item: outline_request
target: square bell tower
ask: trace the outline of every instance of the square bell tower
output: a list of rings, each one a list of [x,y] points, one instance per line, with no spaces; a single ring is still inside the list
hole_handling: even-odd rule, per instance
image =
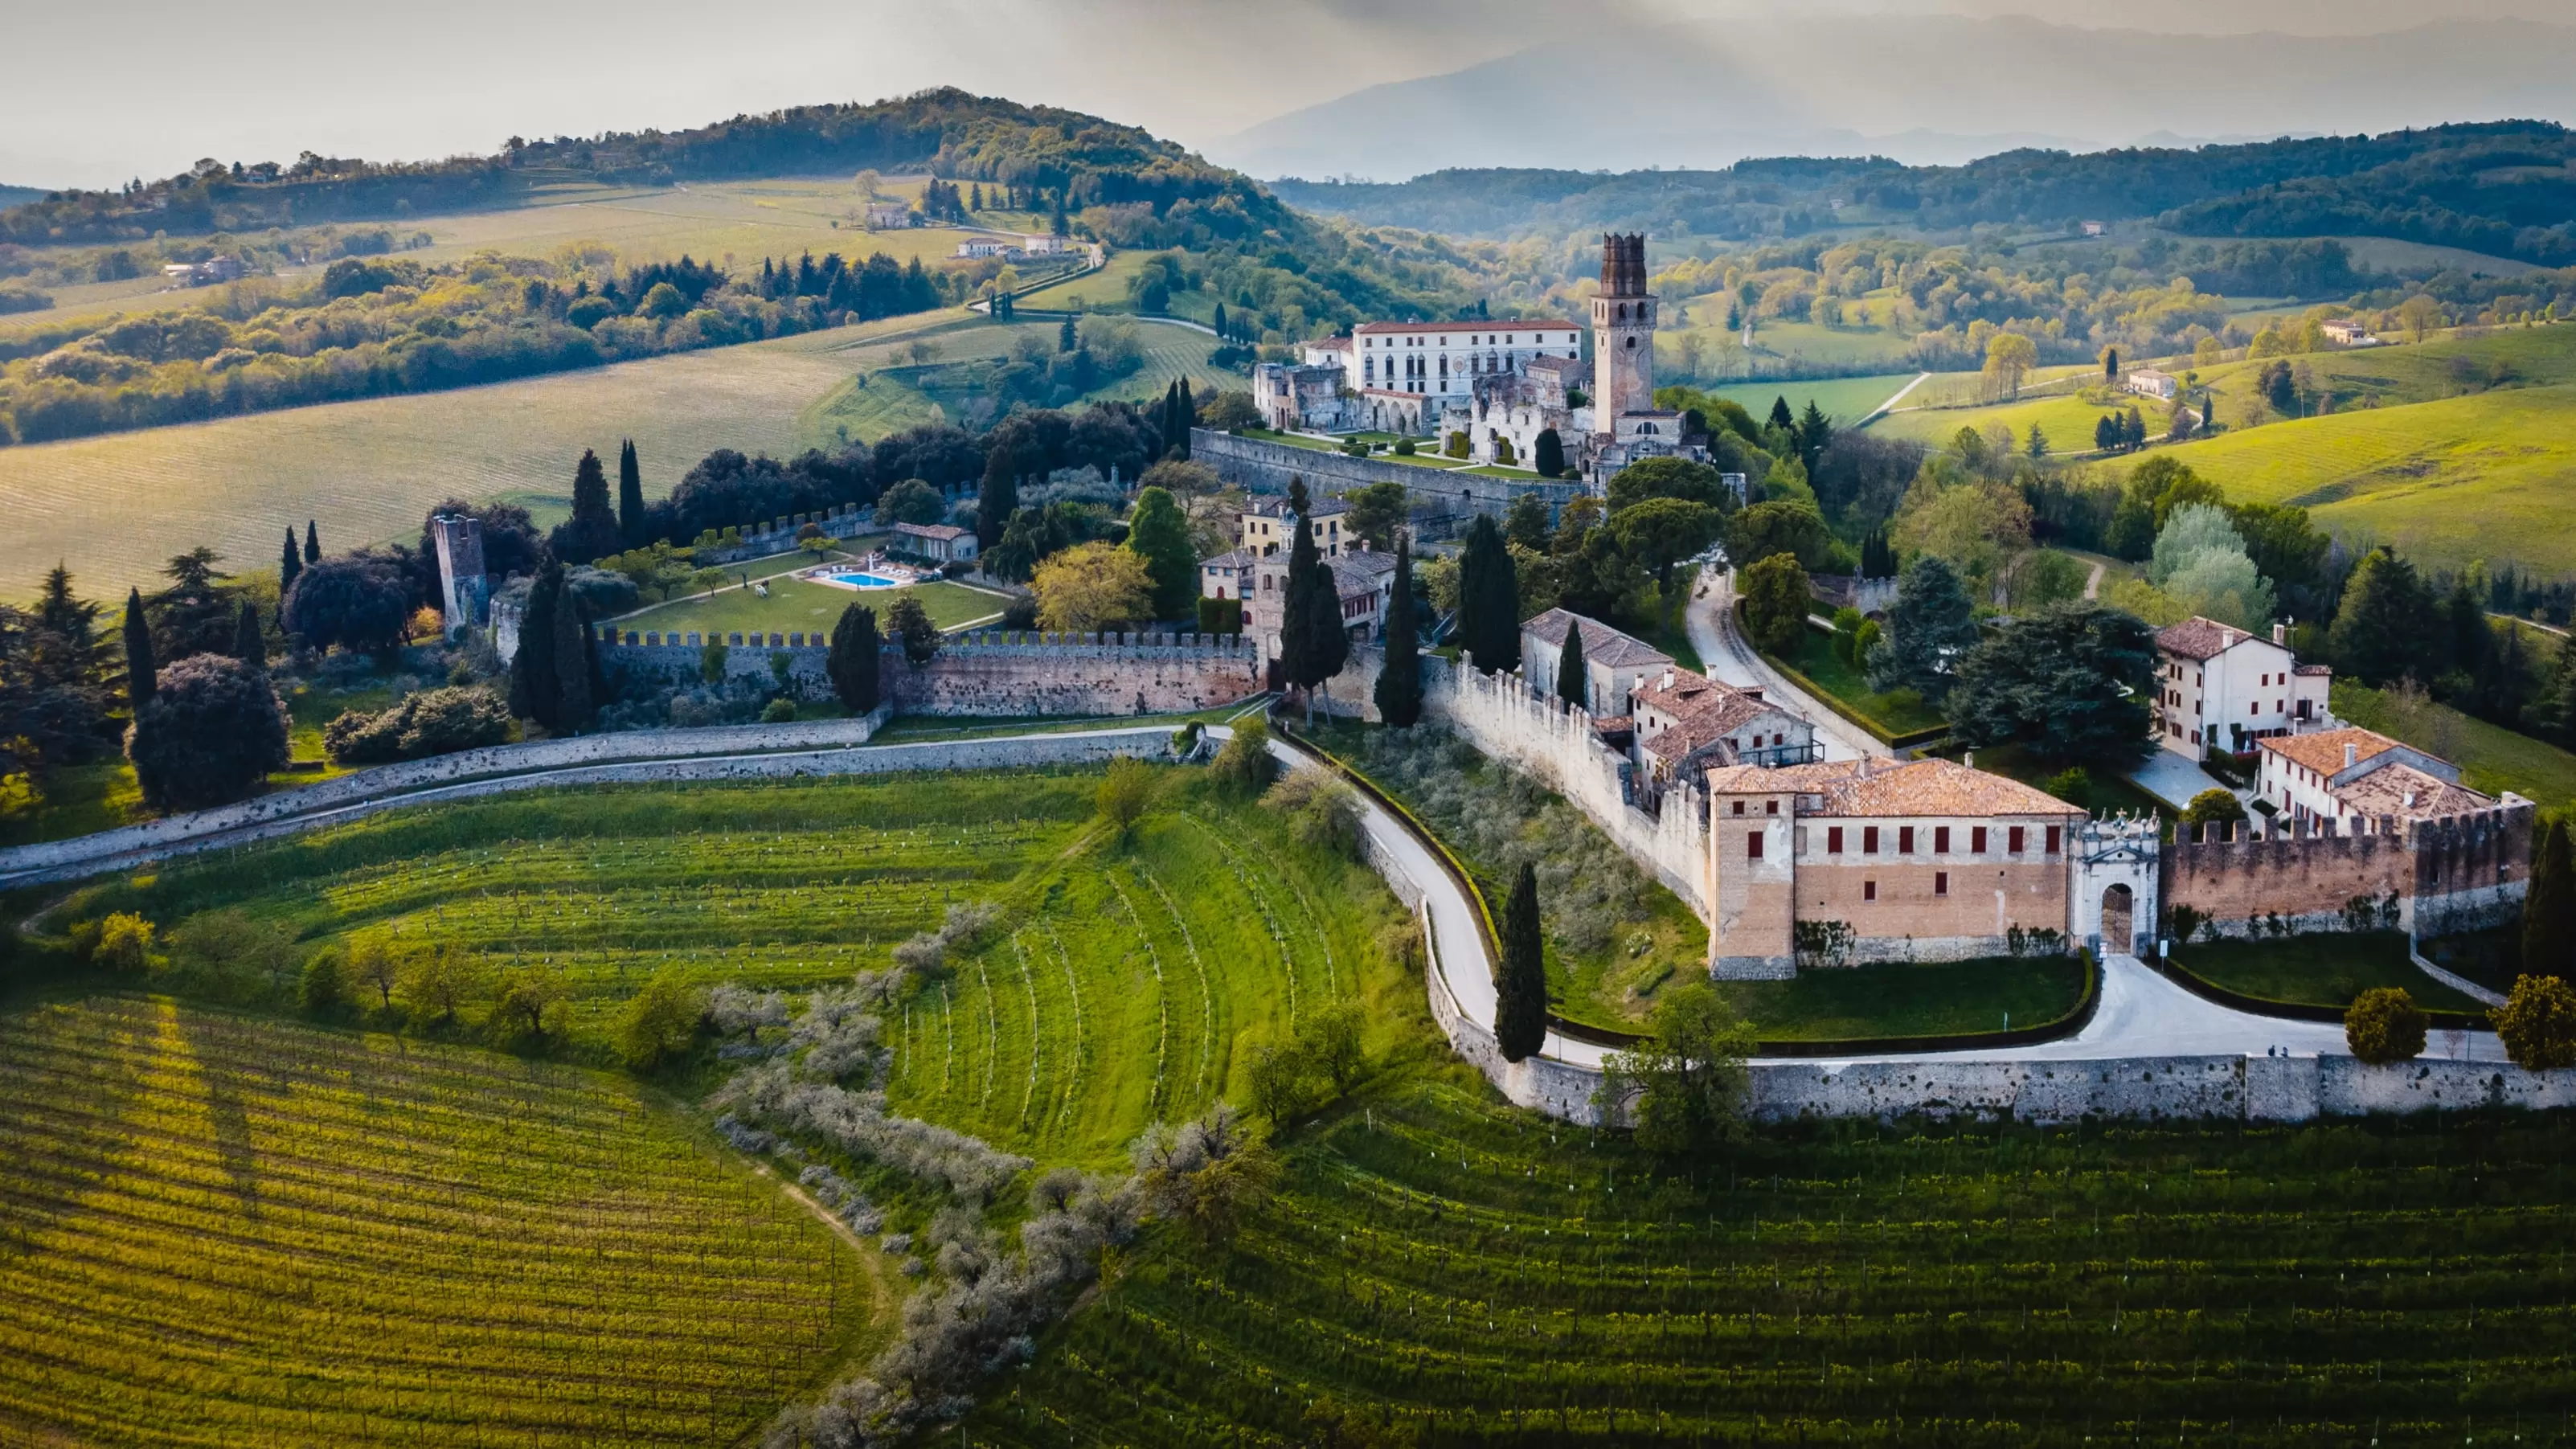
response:
[[[1599,290],[1591,303],[1595,350],[1594,427],[1598,433],[1616,433],[1616,419],[1623,414],[1653,411],[1654,382],[1653,345],[1658,299],[1647,291],[1648,278],[1643,235],[1611,234],[1604,237]]]

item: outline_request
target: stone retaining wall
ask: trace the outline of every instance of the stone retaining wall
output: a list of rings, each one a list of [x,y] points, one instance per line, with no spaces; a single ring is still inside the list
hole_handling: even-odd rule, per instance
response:
[[[948,638],[930,663],[915,667],[891,646],[881,655],[881,696],[902,713],[991,717],[1099,717],[1194,710],[1235,702],[1265,689],[1265,669],[1256,642],[1237,636],[1141,632],[1120,634],[977,630]],[[726,678],[773,679],[781,672],[805,695],[828,694],[828,637],[818,632],[760,636],[761,643],[726,643]],[[624,679],[681,683],[699,679],[705,654],[696,634],[661,635],[631,631],[602,639],[602,667]]]
[[[1415,509],[1436,514],[1501,513],[1524,494],[1537,494],[1555,508],[1586,491],[1580,482],[1512,479],[1348,456],[1339,452],[1305,448],[1196,427],[1191,432],[1191,460],[1211,466],[1223,480],[1260,494],[1284,494],[1292,477],[1302,477],[1316,496],[1331,496],[1376,483],[1391,482],[1407,487]]]

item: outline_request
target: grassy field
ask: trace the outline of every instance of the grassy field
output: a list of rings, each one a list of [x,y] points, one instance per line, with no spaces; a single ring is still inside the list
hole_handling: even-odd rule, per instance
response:
[[[707,633],[829,631],[852,601],[877,609],[881,631],[896,595],[918,597],[934,623],[946,630],[1000,615],[1007,598],[996,592],[951,581],[936,581],[903,589],[860,592],[798,579],[772,578],[768,599],[737,587],[703,599],[685,599],[654,606],[615,621],[620,630]]]
[[[2364,935],[2317,935],[2265,940],[2204,941],[2175,947],[2174,964],[2215,985],[2264,1000],[2342,1008],[2362,991],[2382,987],[2404,988],[2418,1005],[2433,1010],[2481,1013],[2485,1006],[2429,977],[2409,959],[2406,937],[2393,932]]]
[[[789,338],[453,391],[349,402],[0,451],[0,499],[14,523],[0,538],[0,598],[25,598],[57,559],[69,564],[87,595],[109,598],[133,584],[153,585],[161,561],[199,543],[212,545],[236,567],[273,567],[282,529],[317,517],[326,549],[416,537],[424,511],[445,497],[512,497],[550,523],[568,512],[572,467],[585,446],[610,457],[622,437],[637,441],[648,496],[662,496],[707,453],[719,447],[784,456],[810,443],[799,417],[856,370],[886,365],[913,334],[985,327],[963,314],[928,314]]]
[[[1407,1064],[1294,1144],[1277,1194],[1227,1243],[1140,1254],[964,1427],[973,1444],[1175,1446],[1213,1443],[2067,1445],[2148,1440],[2261,1445],[2566,1441],[2571,1275],[2561,1256],[2576,1179],[2564,1123],[2539,1116],[2288,1128],[2092,1126],[2055,1131],[1845,1123],[1771,1132],[1680,1165],[1501,1104],[1463,1067]]]
[[[456,1049],[246,1019],[148,999],[104,997],[24,1006],[0,1016],[0,1178],[0,1438],[19,1443],[500,1445],[733,1443],[879,1336],[892,1300],[873,1259],[623,1079]]]
[[[935,419],[968,420],[985,400],[983,393],[948,384],[962,379],[936,366],[924,373],[908,366],[896,371],[879,371],[848,377],[801,411],[796,433],[811,445],[828,447],[842,438],[874,438]],[[1199,396],[1248,387],[1246,375],[1213,368],[1208,361],[1216,339],[1186,328],[1150,322],[1138,322],[1144,358],[1139,371],[1094,390],[1078,402],[1155,399],[1173,382],[1187,376]],[[1015,335],[1037,335],[1053,347],[1060,324],[1052,322],[1024,322],[1007,326],[987,324],[938,338],[927,362],[935,364],[966,362],[1008,356]]]
[[[1887,964],[1803,971],[1789,981],[1716,982],[1714,988],[1744,1020],[1759,1022],[1764,1041],[1854,1040],[1877,1036],[1921,1036],[2001,1031],[2016,1023],[2028,1027],[2064,1018],[2082,999],[2088,969],[2071,956],[1923,964]]]
[[[1913,381],[1917,374],[1907,373],[1809,381],[1724,383],[1703,389],[1717,396],[1731,399],[1751,412],[1758,423],[1767,420],[1774,400],[1785,396],[1794,411],[1802,413],[1807,402],[1813,400],[1828,416],[1848,425],[1866,416]]]
[[[1016,306],[1032,310],[1109,311],[1122,312],[1133,310],[1127,289],[1130,279],[1140,274],[1150,251],[1113,252],[1102,269],[1018,297]]]
[[[1839,701],[1895,735],[1943,725],[1946,719],[1910,689],[1881,693],[1870,690],[1864,667],[1843,662],[1832,650],[1830,634],[1811,626],[1803,633],[1799,650],[1784,662]]]

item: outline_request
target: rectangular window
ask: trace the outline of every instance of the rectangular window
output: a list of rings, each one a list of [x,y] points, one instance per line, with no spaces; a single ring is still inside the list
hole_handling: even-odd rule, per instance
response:
[[[1936,854],[1946,854],[1951,850],[1950,827],[1934,827],[1934,842],[1933,849]]]
[[[1876,881],[1864,881],[1864,901],[1874,902],[1877,898]]]
[[[1898,850],[1900,854],[1913,854],[1915,847],[1915,832],[1913,827],[1899,827]]]
[[[1876,854],[1879,848],[1879,826],[1863,827],[1863,853]]]
[[[1741,816],[1745,814],[1745,802],[1738,800],[1733,802],[1732,815]]]
[[[2013,826],[2008,829],[2008,852],[2014,854],[2024,853],[2026,844],[2026,828],[2021,826]]]
[[[1777,816],[1779,812],[1779,802],[1776,800],[1766,801],[1766,815]]]
[[[1988,831],[1986,827],[1972,827],[1970,851],[1976,854],[1984,854],[1988,848]]]
[[[2063,826],[2049,826],[2046,830],[2045,847],[2046,853],[2054,855],[2061,852]]]
[[[1751,860],[1759,860],[1764,858],[1764,848],[1765,832],[1757,831],[1748,832],[1746,859]]]
[[[1843,827],[1829,827],[1827,834],[1827,851],[1831,854],[1838,854],[1842,852],[1844,832]]]
[[[1935,873],[1934,882],[1934,893],[1936,897],[1946,897],[1949,893],[1949,874],[1945,871]]]

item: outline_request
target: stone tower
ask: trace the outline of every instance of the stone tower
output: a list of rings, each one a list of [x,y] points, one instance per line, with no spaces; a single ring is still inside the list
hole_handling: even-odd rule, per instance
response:
[[[451,639],[465,630],[489,623],[489,582],[486,576],[481,521],[470,516],[439,515],[432,520],[433,537],[441,573],[441,610]]]
[[[1616,420],[1623,414],[1653,411],[1653,345],[1657,300],[1649,291],[1643,234],[1623,236],[1616,233],[1605,235],[1598,293],[1591,304],[1595,350],[1594,431],[1602,434],[1616,433]]]

